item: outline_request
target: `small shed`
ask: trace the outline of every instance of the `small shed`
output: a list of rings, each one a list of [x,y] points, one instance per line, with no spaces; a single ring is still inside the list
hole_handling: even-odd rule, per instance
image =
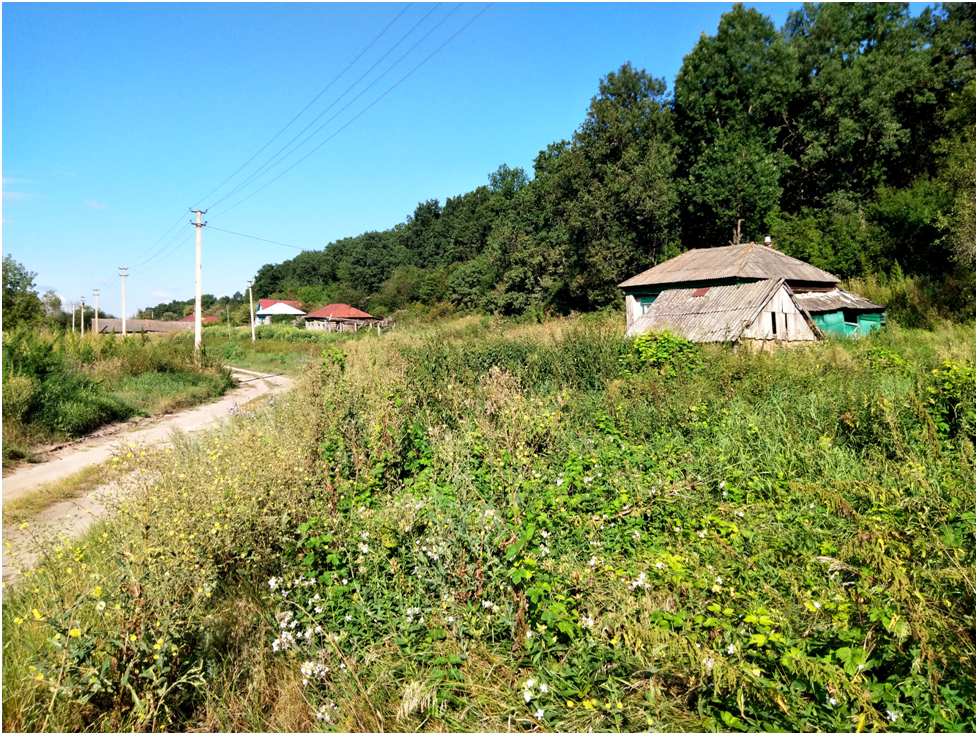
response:
[[[256,313],[256,324],[262,323],[270,325],[272,316],[280,315],[305,316],[306,312],[302,311],[299,307],[299,303],[294,301],[259,299],[259,309]]]
[[[307,329],[333,332],[348,331],[357,332],[361,327],[377,325],[380,320],[367,313],[345,304],[330,304],[305,316]]]
[[[831,334],[851,336],[867,333],[885,323],[885,307],[841,289],[835,275],[780,252],[768,244],[752,243],[724,247],[693,249],[625,281],[618,286],[624,290],[628,334],[632,336],[654,329],[669,329],[694,341],[776,340],[780,342],[810,341]]]
[[[668,331],[694,342],[722,342],[739,343],[772,341],[807,342],[818,340],[819,330],[811,318],[798,303],[783,279],[771,279],[750,283],[729,285],[671,289],[660,294],[651,307],[628,328],[627,336],[636,336],[651,331]]]

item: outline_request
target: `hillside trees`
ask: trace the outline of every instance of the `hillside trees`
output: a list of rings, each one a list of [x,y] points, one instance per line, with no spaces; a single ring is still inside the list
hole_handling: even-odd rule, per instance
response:
[[[719,246],[773,235],[778,248],[844,278],[891,271],[966,283],[973,277],[975,257],[975,5],[950,3],[912,17],[906,3],[804,4],[778,31],[769,17],[739,4],[723,15],[715,35],[704,34],[685,58],[670,96],[665,81],[627,63],[600,80],[582,123],[570,139],[547,144],[534,161],[533,175],[504,163],[488,175],[488,184],[458,196],[421,201],[404,222],[389,230],[346,238],[258,272],[255,295],[300,298],[306,303],[341,300],[383,314],[417,303],[432,306],[446,299],[458,308],[517,314],[533,310],[591,310],[621,301],[615,284],[686,248]]]
[[[45,317],[45,307],[34,288],[34,283],[37,273],[30,271],[9,254],[4,256],[2,263],[2,285],[3,289],[2,312],[2,329],[7,330],[12,329],[21,324],[38,324]]]
[[[738,4],[722,17],[716,36],[703,35],[685,60],[676,80],[675,93],[676,126],[682,152],[683,236],[685,247],[717,246],[761,236],[764,219],[778,206],[782,192],[780,181],[789,161],[778,145],[784,133],[788,103],[797,88],[794,56],[767,16]]]

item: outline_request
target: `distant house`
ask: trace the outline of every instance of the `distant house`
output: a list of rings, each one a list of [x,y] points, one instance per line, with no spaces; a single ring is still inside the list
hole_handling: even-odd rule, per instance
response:
[[[219,323],[219,316],[204,316],[200,319],[202,323]],[[175,321],[182,322],[189,322],[193,323],[195,320],[195,314],[191,314]]]
[[[829,334],[850,336],[867,333],[885,323],[885,307],[840,289],[837,277],[766,245],[748,243],[723,247],[691,250],[619,284],[625,293],[627,336],[667,330],[696,342],[793,342],[812,341]]]
[[[271,299],[259,299],[259,308],[256,314],[256,324],[271,324],[271,320],[272,316],[281,315],[304,316],[307,312],[302,311],[300,303],[296,301],[279,300]]]
[[[346,304],[331,304],[315,311],[305,316],[307,330],[323,330],[332,332],[347,331],[356,331],[365,326],[372,326],[378,323],[379,319]]]
[[[135,319],[126,319],[126,334],[149,333],[167,333],[192,330],[194,325],[183,320],[177,321],[170,321]],[[99,334],[122,334],[122,319],[115,319],[99,318]]]

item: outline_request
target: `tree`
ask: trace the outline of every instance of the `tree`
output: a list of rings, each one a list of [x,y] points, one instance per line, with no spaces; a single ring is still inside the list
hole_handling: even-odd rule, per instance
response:
[[[20,324],[38,324],[45,315],[44,305],[34,290],[34,283],[37,273],[29,271],[21,264],[13,259],[9,254],[3,257],[2,270],[3,299],[2,304],[2,326],[4,330],[12,329]]]
[[[42,298],[42,302],[44,306],[45,314],[48,318],[55,318],[62,310],[62,301],[55,291],[49,290],[44,293]]]
[[[683,197],[683,235],[686,246],[720,246],[739,239],[734,233],[742,231],[759,238],[765,220],[778,204],[781,195],[780,178],[789,161],[777,148],[789,102],[796,88],[794,58],[768,17],[738,4],[721,18],[716,36],[703,35],[685,59],[675,82],[676,127],[682,152],[679,174]]]

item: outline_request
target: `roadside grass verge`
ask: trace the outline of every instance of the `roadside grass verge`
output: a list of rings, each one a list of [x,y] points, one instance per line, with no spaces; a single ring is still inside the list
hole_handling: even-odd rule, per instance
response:
[[[200,365],[195,362],[192,346],[139,336],[123,339],[110,335],[81,337],[69,334],[42,333],[22,328],[3,334],[3,460],[5,468],[20,459],[30,459],[39,444],[82,436],[106,424],[125,420],[134,416],[165,413],[209,400],[226,392],[234,382],[218,361],[205,355]]]
[[[892,328],[859,341],[835,341],[763,355],[689,346],[673,339],[622,341],[611,320],[599,317],[517,328],[472,319],[435,329],[329,345],[292,391],[199,436],[179,438],[170,452],[134,449],[114,464],[139,478],[138,489],[120,500],[115,521],[78,543],[64,545],[4,605],[4,729],[308,730],[375,731],[675,730],[914,731],[967,729],[974,722],[975,538],[974,325],[925,332]]]
[[[18,525],[34,517],[39,512],[52,504],[82,497],[98,487],[105,484],[114,476],[108,463],[91,465],[63,479],[43,484],[31,489],[31,492],[19,498],[3,503],[3,520],[5,525],[10,524]]]

